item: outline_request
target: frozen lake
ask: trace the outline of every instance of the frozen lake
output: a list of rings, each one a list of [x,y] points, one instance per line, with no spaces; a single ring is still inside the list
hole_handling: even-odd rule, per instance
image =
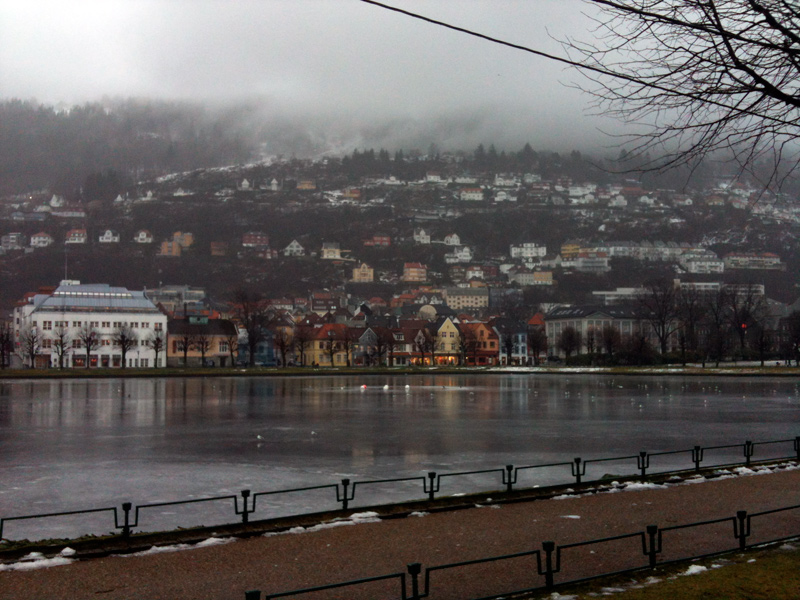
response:
[[[120,505],[127,501],[140,504],[233,494],[247,488],[257,492],[339,482],[344,476],[357,480],[425,475],[426,471],[447,472],[539,464],[671,450],[792,438],[800,434],[800,382],[790,378],[621,377],[581,375],[429,375],[413,376],[66,380],[10,381],[0,383],[0,517]],[[107,516],[92,518],[6,522],[3,536],[12,539],[108,532]],[[143,512],[141,530],[236,521],[226,503],[215,512],[201,507],[161,507]],[[333,489],[319,492],[260,498],[255,518],[337,508]],[[359,488],[353,506],[424,496],[418,483],[404,487],[375,485]],[[443,479],[441,494],[499,489],[499,474]],[[520,486],[570,482],[569,467],[520,472]],[[602,463],[590,466],[586,479],[636,472],[633,464]],[[692,467],[688,454],[652,458],[652,471]],[[707,452],[706,463],[741,460],[741,448],[728,452]],[[757,446],[754,460],[776,450]],[[781,454],[791,454],[791,446],[783,445]]]

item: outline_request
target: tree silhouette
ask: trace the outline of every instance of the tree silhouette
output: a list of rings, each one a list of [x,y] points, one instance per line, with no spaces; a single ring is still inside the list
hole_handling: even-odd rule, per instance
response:
[[[568,362],[572,354],[579,351],[582,344],[581,335],[574,327],[566,326],[562,331],[558,341],[558,346],[565,354],[567,362]]]
[[[585,0],[599,9],[591,40],[584,42],[568,39],[564,44],[570,58],[580,64],[579,71],[591,81],[582,88],[594,97],[599,111],[639,125],[636,144],[628,150],[640,160],[640,168],[660,171],[681,165],[692,165],[713,152],[730,152],[743,170],[767,158],[775,166],[770,179],[777,177],[777,164],[789,153],[793,169],[800,157],[792,145],[800,131],[800,96],[796,87],[800,74],[800,4],[783,0]]]
[[[64,369],[64,359],[71,344],[71,338],[67,328],[63,326],[59,326],[54,329],[52,337],[52,343],[53,349],[58,359],[58,369]]]
[[[100,342],[97,330],[87,322],[79,331],[77,335],[78,340],[85,352],[85,359],[86,361],[85,368],[89,369],[91,365],[91,352],[98,348]]]
[[[122,368],[126,368],[127,364],[127,355],[138,343],[138,337],[135,331],[126,323],[116,328],[112,336],[112,340],[115,346],[119,347],[121,351],[121,364]]]
[[[154,353],[154,367],[159,368],[159,356],[166,346],[166,339],[163,332],[164,331],[154,330],[151,334],[147,341],[148,344]]]

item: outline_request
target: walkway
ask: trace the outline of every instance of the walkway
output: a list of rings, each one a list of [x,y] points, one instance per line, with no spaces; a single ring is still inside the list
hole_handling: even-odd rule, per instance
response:
[[[244,600],[244,590],[258,589],[274,593],[303,587],[403,571],[407,563],[420,562],[424,567],[540,548],[543,541],[554,540],[558,545],[645,530],[646,525],[668,526],[730,516],[743,509],[751,513],[800,503],[800,469],[772,474],[748,476],[656,489],[644,489],[571,498],[497,505],[486,499],[486,505],[471,509],[322,529],[298,534],[263,536],[179,552],[96,559],[46,569],[0,572],[0,597],[6,600],[73,600],[95,598],[106,600]],[[529,557],[472,568],[433,572],[430,600],[471,598],[544,584],[537,572],[535,559]],[[638,538],[616,542],[611,550],[591,547],[564,550],[561,573],[556,575],[555,581],[646,563]],[[691,539],[680,531],[665,533],[663,559],[736,546],[729,522],[692,531]],[[800,531],[800,509],[753,520],[752,542]],[[391,597],[398,584],[385,582],[362,589],[339,590],[306,598],[364,598]]]

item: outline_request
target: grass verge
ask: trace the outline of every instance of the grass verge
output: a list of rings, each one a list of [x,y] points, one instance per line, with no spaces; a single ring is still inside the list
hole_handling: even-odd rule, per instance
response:
[[[634,574],[603,578],[577,585],[559,587],[556,592],[542,592],[524,597],[534,600],[586,600],[601,597],[612,597],[621,600],[797,600],[800,596],[800,549],[795,542],[778,546],[728,554],[723,556],[659,567]]]

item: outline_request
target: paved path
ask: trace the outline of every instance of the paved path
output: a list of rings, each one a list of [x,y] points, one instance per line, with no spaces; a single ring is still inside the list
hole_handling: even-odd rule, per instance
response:
[[[425,567],[541,548],[542,541],[554,540],[558,545],[640,531],[652,523],[662,527],[735,515],[738,509],[752,513],[800,503],[800,469],[675,487],[598,494],[568,499],[492,505],[471,509],[324,529],[310,532],[259,537],[180,552],[97,559],[44,569],[0,572],[0,599],[9,600],[149,599],[154,600],[243,600],[245,590],[257,589],[274,593],[303,587],[403,571],[408,563],[419,562]],[[433,572],[430,598],[471,598],[544,584],[536,571],[536,559],[524,558],[473,568]],[[567,549],[562,554],[562,570],[555,581],[647,563],[637,538],[606,545]],[[690,540],[683,530],[665,533],[663,559],[676,558],[682,553],[695,553],[735,547],[731,522],[695,529]],[[754,518],[751,542],[800,532],[800,509],[769,517]],[[362,590],[351,588],[305,598],[398,598],[396,584],[382,583]]]

